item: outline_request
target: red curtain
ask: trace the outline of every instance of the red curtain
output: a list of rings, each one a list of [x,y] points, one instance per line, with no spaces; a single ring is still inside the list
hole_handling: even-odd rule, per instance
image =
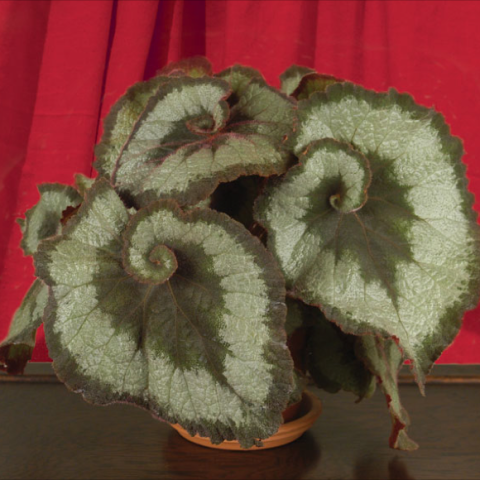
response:
[[[101,134],[101,121],[117,98],[134,82],[149,78],[166,63],[193,55],[207,55],[217,71],[237,62],[259,68],[271,84],[279,85],[278,75],[294,62],[380,90],[393,86],[414,96],[419,103],[435,107],[444,114],[454,133],[464,139],[471,190],[480,198],[480,142],[477,123],[480,110],[480,30],[478,26],[480,3],[467,1],[294,1],[134,0],[86,2],[82,0],[60,1],[0,1],[0,306],[0,339],[6,335],[11,318],[33,278],[32,260],[24,257],[19,247],[20,232],[14,221],[39,200],[36,184],[44,182],[72,183],[74,173],[92,174],[93,147]],[[439,361],[446,363],[480,363],[480,312],[479,308],[466,314],[461,333]],[[43,333],[39,332],[33,360],[48,360]]]

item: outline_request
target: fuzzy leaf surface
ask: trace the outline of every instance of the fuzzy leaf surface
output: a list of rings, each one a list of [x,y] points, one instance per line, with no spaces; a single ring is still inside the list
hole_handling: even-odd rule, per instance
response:
[[[82,198],[74,188],[69,186],[58,184],[42,184],[38,186],[41,197],[38,203],[26,212],[25,219],[20,219],[19,222],[23,235],[20,245],[26,255],[33,255],[37,249],[39,242],[44,239],[57,233],[61,227],[60,220],[65,209],[78,206],[81,202]]]
[[[233,106],[238,102],[245,90],[252,81],[252,80],[263,81],[264,83],[264,78],[258,70],[240,65],[235,65],[216,74],[215,76],[224,80],[227,82],[232,92],[228,99],[229,106]]]
[[[368,335],[358,338],[356,351],[359,356],[365,363],[369,369],[378,379],[381,387],[387,399],[387,403],[392,419],[392,431],[389,442],[391,448],[410,451],[418,448],[417,444],[409,438],[407,431],[410,421],[408,414],[401,404],[398,386],[398,373],[403,363],[403,356],[400,350],[394,341],[390,339],[385,339]]]
[[[147,103],[161,84],[168,81],[168,76],[158,76],[144,82],[139,82],[130,87],[124,95],[117,101],[108,114],[104,122],[104,132],[100,142],[95,148],[95,152],[96,160],[94,164],[95,169],[103,176],[110,179],[115,168],[116,162],[131,134],[133,129],[141,114],[145,110]]]
[[[472,207],[473,197],[467,190],[464,166],[461,161],[463,150],[461,140],[452,136],[442,116],[434,111],[417,105],[410,96],[392,90],[380,94],[349,83],[328,86],[326,93],[314,93],[309,100],[299,102],[299,122],[295,150],[301,157],[301,166],[290,169],[283,182],[271,186],[258,203],[257,216],[269,232],[269,247],[279,261],[289,287],[297,297],[310,304],[319,305],[329,319],[342,326],[343,330],[353,334],[372,333],[398,338],[407,358],[413,360],[418,382],[422,389],[424,377],[437,357],[453,339],[458,331],[464,311],[476,305],[480,288],[479,230]],[[319,157],[318,140],[331,138],[366,158],[367,169],[353,162],[334,178]],[[338,208],[337,202],[351,203],[353,209]],[[371,184],[362,183],[368,169],[371,173]],[[361,199],[361,185],[367,185],[363,202]]]
[[[133,130],[135,124],[144,110],[148,101],[153,95],[161,84],[169,82],[169,77],[189,76],[196,78],[206,76],[211,76],[213,73],[211,63],[204,57],[193,57],[171,63],[161,70],[158,75],[147,81],[137,83],[130,87],[125,94],[115,104],[105,119],[103,136],[100,143],[96,146],[95,151],[97,159],[94,165],[101,175],[109,178],[114,170],[116,161]]]
[[[51,288],[51,297],[47,308],[46,337],[57,375],[72,389],[81,392],[90,401],[100,404],[122,401],[142,406],[167,421],[180,424],[191,432],[211,437],[214,442],[237,438],[245,448],[276,432],[281,422],[281,414],[293,389],[292,362],[286,348],[284,328],[285,312],[283,279],[271,255],[240,225],[222,214],[207,209],[184,212],[171,200],[155,202],[130,217],[119,197],[105,179],[94,185],[76,216],[66,227],[62,236],[44,242],[35,257],[37,273]],[[164,273],[162,260],[174,254],[178,265]],[[129,274],[124,265],[135,270],[135,276]]]
[[[81,196],[84,197],[87,190],[90,189],[93,185],[96,179],[90,178],[82,174],[76,174],[74,178],[75,178],[75,187]]]
[[[265,83],[263,79],[253,78],[244,81],[243,71],[235,73],[234,81],[230,75],[231,84],[220,78],[193,78],[187,77],[171,78],[158,89],[136,121],[124,144],[115,150],[116,159],[109,155],[109,169],[115,186],[123,193],[133,198],[138,207],[160,198],[173,198],[183,205],[193,205],[208,197],[221,182],[232,181],[243,175],[256,175],[267,176],[284,172],[292,156],[284,145],[285,138],[292,132],[295,115],[293,102]],[[226,100],[236,99],[231,105]]]
[[[16,312],[11,323],[8,335],[4,341],[0,344],[0,370],[5,371],[10,374],[22,374],[27,363],[30,359],[35,345],[35,335],[43,320],[44,312],[48,298],[48,288],[44,283],[37,279],[33,283],[23,300],[21,305]]]

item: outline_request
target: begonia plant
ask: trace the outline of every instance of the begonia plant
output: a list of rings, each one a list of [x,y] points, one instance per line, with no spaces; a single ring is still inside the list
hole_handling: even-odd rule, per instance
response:
[[[169,65],[154,78],[134,85],[116,103],[104,122],[104,134],[96,150],[96,179],[76,175],[74,185],[40,184],[40,201],[19,221],[23,234],[21,248],[34,259],[36,279],[12,321],[10,333],[0,346],[0,367],[10,373],[21,374],[33,351],[36,329],[43,323],[54,370],[67,387],[94,404],[131,403],[149,410],[154,416],[210,438],[213,443],[236,439],[246,449],[277,432],[286,406],[296,401],[306,380],[329,392],[350,391],[360,399],[371,397],[378,382],[386,395],[393,424],[390,446],[408,451],[417,447],[407,434],[409,418],[400,401],[396,376],[405,360],[409,360],[421,392],[432,364],[457,335],[464,312],[476,305],[480,288],[479,228],[462,161],[463,147],[438,112],[416,104],[411,96],[392,89],[382,94],[305,67],[293,66],[281,75],[281,90],[268,85],[258,70],[237,65],[215,74],[206,58],[193,58]],[[302,329],[306,342],[295,365],[286,342]]]

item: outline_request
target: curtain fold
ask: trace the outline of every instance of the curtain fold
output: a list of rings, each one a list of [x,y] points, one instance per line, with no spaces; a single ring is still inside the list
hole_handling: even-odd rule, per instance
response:
[[[0,145],[1,158],[0,167],[0,190],[1,200],[0,231],[0,273],[5,259],[8,235],[13,226],[12,221],[17,199],[18,186],[21,175],[21,168],[26,156],[27,145],[34,114],[36,96],[50,7],[50,2],[46,1],[30,5],[8,2],[0,3],[0,64]],[[17,33],[24,32],[22,36]]]
[[[155,28],[159,3],[150,1],[130,2],[115,2],[112,9],[107,56],[103,71],[104,79],[100,100],[101,102],[100,115],[97,115],[98,122],[96,142],[100,140],[103,130],[101,121],[108,113],[112,106],[120,96],[124,94],[128,87],[134,83],[143,80],[150,47]],[[93,166],[91,171],[93,175]]]
[[[476,208],[480,211],[480,137],[477,132],[477,113],[480,109],[480,64],[477,59],[480,45],[480,30],[477,25],[480,14],[480,3],[465,1],[324,1],[302,0],[288,1],[228,0],[104,0],[100,2],[31,0],[23,1],[0,1],[0,302],[3,311],[0,320],[0,340],[6,335],[11,318],[33,279],[32,260],[24,257],[19,247],[20,231],[14,221],[38,201],[37,184],[45,182],[72,183],[74,173],[92,174],[93,147],[102,135],[102,120],[115,102],[133,82],[150,78],[167,63],[194,55],[207,55],[217,72],[237,62],[260,69],[270,83],[279,86],[279,73],[295,62],[381,91],[393,87],[412,94],[419,103],[435,107],[444,114],[454,133],[464,139],[471,191],[477,194]],[[480,312],[479,308],[467,314],[459,337],[441,358],[441,362],[480,363]],[[47,360],[47,352],[41,331],[33,359]]]

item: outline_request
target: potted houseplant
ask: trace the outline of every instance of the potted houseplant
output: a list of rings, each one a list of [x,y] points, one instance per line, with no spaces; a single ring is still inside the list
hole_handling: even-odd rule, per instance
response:
[[[458,331],[464,311],[475,306],[480,288],[478,227],[466,181],[461,140],[453,137],[439,112],[417,105],[410,96],[396,92],[378,93],[304,67],[291,67],[283,74],[281,91],[268,85],[258,71],[237,65],[214,75],[207,59],[196,58],[170,65],[151,80],[134,85],[115,105],[105,121],[104,135],[96,150],[96,180],[77,175],[74,186],[40,185],[41,200],[19,221],[23,234],[21,248],[34,259],[37,278],[14,317],[8,338],[0,345],[0,367],[11,373],[20,373],[30,357],[37,328],[42,322],[56,374],[69,388],[93,403],[129,402],[145,408],[156,416],[216,443],[236,439],[244,449],[259,444],[278,430],[286,406],[298,400],[306,377],[328,391],[349,390],[360,398],[371,396],[378,382],[387,398],[393,424],[390,446],[410,450],[417,446],[407,435],[408,417],[399,400],[396,375],[405,358],[409,360],[422,393],[427,372]],[[287,344],[302,339],[294,364]]]

